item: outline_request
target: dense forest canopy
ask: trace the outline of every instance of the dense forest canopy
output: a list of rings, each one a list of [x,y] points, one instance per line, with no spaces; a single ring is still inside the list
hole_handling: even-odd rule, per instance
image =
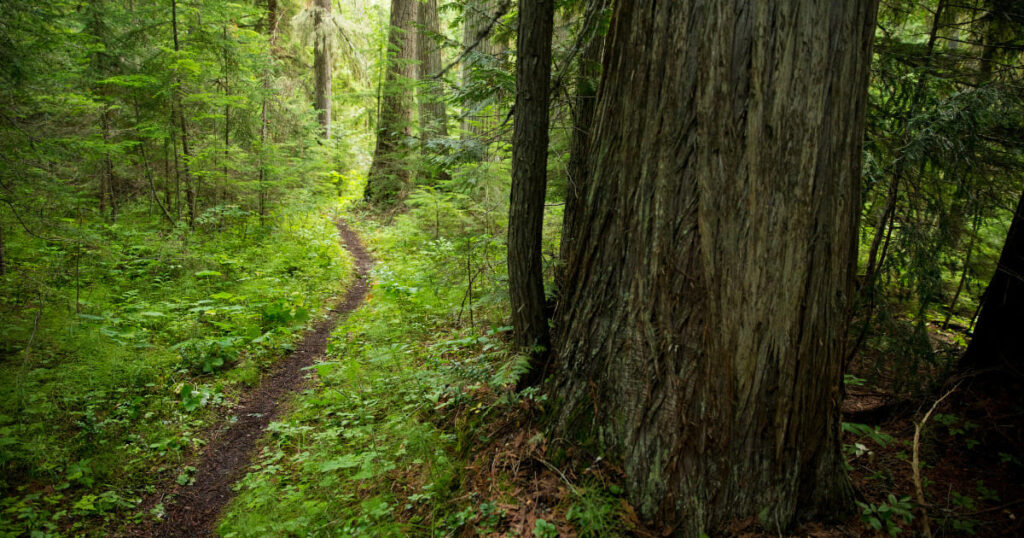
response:
[[[740,1],[639,3],[611,0],[130,0],[5,0],[0,11],[0,476],[0,535],[536,535],[946,534],[1011,535],[1022,532],[1024,401],[1024,4],[1015,0]]]

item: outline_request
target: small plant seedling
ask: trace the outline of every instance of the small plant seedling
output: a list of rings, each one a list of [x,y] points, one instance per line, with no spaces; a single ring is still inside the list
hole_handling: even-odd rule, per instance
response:
[[[533,531],[533,536],[536,538],[556,538],[558,535],[557,529],[555,525],[543,519],[537,519]]]
[[[885,501],[877,505],[858,501],[857,505],[862,509],[861,519],[875,530],[881,532],[885,532],[894,537],[903,531],[901,523],[905,525],[913,521],[912,506],[909,495],[898,498],[891,492]],[[902,521],[897,522],[896,517]]]

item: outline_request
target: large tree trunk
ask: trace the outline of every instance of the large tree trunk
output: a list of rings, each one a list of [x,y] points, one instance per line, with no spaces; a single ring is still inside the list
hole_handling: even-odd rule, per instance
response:
[[[1022,356],[1024,352],[1024,333],[1020,330],[1024,316],[1024,194],[1022,194],[1015,213],[995,272],[982,298],[979,315],[973,337],[960,363],[961,367],[967,370],[994,372],[1005,379],[1008,373],[1019,381],[1024,375]]]
[[[626,472],[627,493],[641,515],[692,536],[738,518],[761,516],[770,529],[849,510],[854,494],[843,468],[839,441],[841,362],[854,276],[864,110],[876,1],[847,2],[722,0],[711,5],[698,2],[617,3],[603,69],[586,182],[580,195],[580,226],[567,250],[566,288],[556,319],[558,354],[553,390],[559,406],[556,435],[570,439],[595,435]]]
[[[426,0],[418,4],[417,19],[418,28],[416,49],[419,61],[419,123],[421,135],[421,141],[424,145],[434,138],[447,136],[446,108],[443,98],[443,81],[433,78],[442,70],[441,48],[437,39],[439,32],[439,22],[437,8],[437,0]]]
[[[564,256],[570,244],[574,241],[580,194],[587,181],[586,161],[589,153],[590,137],[597,99],[597,87],[600,74],[601,53],[605,42],[604,35],[600,33],[600,24],[610,0],[592,0],[585,18],[584,25],[582,29],[584,42],[578,62],[576,85],[575,105],[572,116],[573,126],[570,144],[570,154],[567,170],[568,179],[566,189],[560,252],[560,259],[564,260]],[[559,275],[559,289],[563,286]]]
[[[329,24],[331,9],[331,0],[316,0],[314,8],[314,64],[315,94],[314,107],[317,112],[322,134],[327,139],[331,139],[331,70],[332,66],[330,44],[328,29],[333,27]]]
[[[384,83],[379,124],[377,128],[376,146],[365,192],[365,199],[373,203],[390,205],[401,202],[407,194],[411,183],[411,173],[405,161],[409,150],[407,141],[411,134],[413,95],[409,81],[414,78],[415,42],[414,26],[417,0],[392,0],[390,19],[388,66]]]
[[[516,344],[533,356],[529,373],[520,381],[520,386],[529,386],[542,379],[544,367],[542,359],[548,355],[550,344],[547,316],[544,309],[545,301],[541,247],[545,196],[546,190],[549,113],[548,109],[551,66],[551,45],[554,11],[553,0],[534,0],[520,5],[517,44],[516,95],[512,158],[512,175],[508,232],[508,260],[509,286],[513,324]]]

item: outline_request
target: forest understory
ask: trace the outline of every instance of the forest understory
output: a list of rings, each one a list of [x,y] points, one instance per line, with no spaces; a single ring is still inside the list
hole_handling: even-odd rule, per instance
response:
[[[58,477],[59,483],[36,479],[7,507],[7,521],[7,532],[37,524],[56,533],[196,536],[215,529],[224,536],[312,535],[441,535],[660,536],[670,529],[643,522],[623,495],[622,468],[580,448],[566,447],[544,435],[544,396],[532,390],[517,393],[511,388],[523,361],[512,351],[496,277],[487,270],[498,253],[482,230],[468,234],[470,223],[438,219],[440,201],[428,198],[415,201],[410,212],[379,215],[361,209],[342,217],[364,236],[376,262],[368,291],[349,276],[345,300],[328,312],[346,312],[363,304],[326,336],[337,314],[330,314],[288,355],[254,378],[236,396],[196,404],[209,415],[178,435],[189,440],[146,462],[152,470],[143,475],[95,467],[104,455],[102,443],[79,476]],[[931,529],[937,535],[1014,535],[1020,531],[1020,414],[1006,414],[1000,396],[965,379],[932,411],[918,444],[923,492],[930,501]],[[808,522],[783,534],[797,536],[861,536],[912,528],[918,517],[912,463],[915,425],[950,385],[940,366],[923,364],[922,387],[894,389],[894,374],[876,368],[892,361],[881,355],[853,363],[844,404],[843,447],[863,508],[840,523]],[[721,535],[747,536],[778,535],[755,519],[734,521]],[[102,471],[107,493],[92,497],[89,479]],[[467,260],[476,281],[451,273]],[[363,251],[348,271],[366,270],[368,259]],[[172,395],[172,406],[187,406],[187,395]],[[201,376],[196,392],[213,392]],[[116,495],[123,502],[109,506],[99,503]],[[70,512],[48,511],[73,501]],[[279,417],[275,410],[284,402],[288,410]],[[872,527],[869,517],[878,518],[883,528]]]

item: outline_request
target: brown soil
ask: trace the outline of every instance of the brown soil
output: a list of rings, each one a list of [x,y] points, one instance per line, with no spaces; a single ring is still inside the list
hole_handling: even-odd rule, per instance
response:
[[[243,397],[236,408],[237,420],[215,435],[201,455],[192,486],[168,485],[141,505],[150,507],[169,495],[174,495],[174,502],[165,507],[166,516],[163,522],[151,522],[133,530],[128,534],[138,536],[208,536],[212,534],[219,514],[234,494],[231,486],[244,475],[269,423],[279,415],[293,394],[306,384],[305,368],[324,355],[330,333],[342,317],[360,306],[369,290],[368,274],[373,261],[356,234],[339,219],[334,222],[345,247],[356,260],[357,278],[344,297],[330,312],[329,316],[307,332],[295,352],[278,362],[264,378],[259,386]]]

